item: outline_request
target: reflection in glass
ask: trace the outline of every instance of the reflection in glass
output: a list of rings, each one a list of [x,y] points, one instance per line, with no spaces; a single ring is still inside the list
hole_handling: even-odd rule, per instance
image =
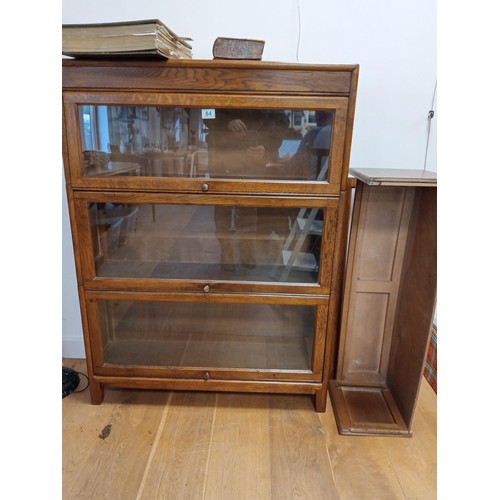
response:
[[[323,211],[316,208],[300,208],[178,205],[162,204],[137,204],[89,203],[89,216],[91,224],[96,275],[102,277],[181,279],[237,280],[267,282],[317,283],[319,277]]]
[[[102,333],[105,363],[144,366],[245,368],[252,369],[311,370],[311,349],[315,326],[315,306],[297,306],[269,304],[252,304],[232,303],[230,307],[224,303],[98,301],[100,325]]]
[[[159,106],[107,106],[79,105],[80,133],[84,171],[85,176],[125,176],[180,177],[324,180],[327,176],[327,168],[335,111],[243,109],[207,109]]]

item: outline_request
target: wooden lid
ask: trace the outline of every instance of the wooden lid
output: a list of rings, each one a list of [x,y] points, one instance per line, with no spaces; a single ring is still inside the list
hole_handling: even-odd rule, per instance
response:
[[[378,185],[382,186],[386,185],[395,186],[418,186],[437,187],[437,174],[436,172],[413,169],[400,169],[378,168],[351,168],[348,173],[368,185]]]

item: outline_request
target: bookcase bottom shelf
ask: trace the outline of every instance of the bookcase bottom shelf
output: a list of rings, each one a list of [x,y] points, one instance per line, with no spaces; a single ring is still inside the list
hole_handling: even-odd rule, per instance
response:
[[[336,419],[338,430],[341,435],[375,435],[410,437],[413,435],[405,423],[390,391],[387,387],[360,386],[344,385],[334,380],[329,381],[329,391]]]
[[[164,334],[162,339],[122,339],[111,342],[104,352],[104,362],[110,365],[117,365],[141,367],[159,367],[180,368],[184,367],[240,369],[257,370],[293,371],[311,373],[312,339],[305,337],[222,335],[213,334],[197,335],[186,335]]]

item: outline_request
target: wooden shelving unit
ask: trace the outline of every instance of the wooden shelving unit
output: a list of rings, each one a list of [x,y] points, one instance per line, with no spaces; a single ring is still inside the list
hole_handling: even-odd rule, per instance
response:
[[[102,403],[105,387],[214,391],[273,392],[313,395],[316,411],[325,411],[339,316],[340,288],[343,276],[351,189],[347,179],[358,75],[357,65],[304,65],[255,61],[137,60],[63,60],[63,154],[92,404]],[[328,143],[296,162],[274,155],[282,139],[298,133],[287,120],[295,115],[314,117],[317,110],[326,111],[331,120],[323,131]],[[291,228],[296,223],[301,241],[286,247]],[[315,260],[314,269],[298,267],[300,253]],[[244,122],[247,131],[238,135],[233,120]],[[322,214],[308,225],[306,213]],[[291,252],[286,266],[282,258],[285,251]],[[129,219],[113,217],[123,212]]]
[[[335,376],[330,382],[329,387],[340,434],[410,436],[412,422],[433,320],[436,295],[436,174],[432,172],[388,169],[351,169],[350,173],[357,179],[342,310],[341,334]]]

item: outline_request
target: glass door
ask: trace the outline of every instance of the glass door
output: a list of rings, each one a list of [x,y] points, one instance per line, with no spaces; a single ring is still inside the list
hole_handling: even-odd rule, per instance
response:
[[[342,164],[347,102],[345,98],[290,98],[293,107],[283,108],[284,99],[270,97],[239,99],[222,98],[218,96],[154,96],[146,94],[139,96],[87,95],[84,102],[76,95],[68,92],[65,96],[68,117],[79,140],[79,146],[71,159],[71,172],[77,185],[92,187],[132,187],[178,189],[241,192],[255,191],[257,181],[259,191],[310,192],[314,185],[314,192],[337,193]],[[263,189],[263,182],[270,184]],[[140,100],[141,106],[133,103]]]
[[[87,292],[93,357],[97,366],[96,373],[105,374],[109,372],[119,376],[121,366],[124,372],[133,369],[137,375],[152,375],[171,377],[205,377],[208,371],[211,378],[242,378],[318,380],[321,375],[325,335],[320,334],[326,314],[327,300],[319,298],[266,297],[235,295],[230,298],[214,294],[207,296],[168,294],[151,294],[100,292]]]
[[[122,288],[159,289],[200,291],[206,283],[220,290],[286,291],[304,293],[328,294],[331,277],[332,257],[338,200],[326,198],[309,199],[284,197],[278,200],[260,197],[225,197],[190,195],[75,193],[78,225],[82,241],[90,241],[83,263],[85,285],[92,288]]]

